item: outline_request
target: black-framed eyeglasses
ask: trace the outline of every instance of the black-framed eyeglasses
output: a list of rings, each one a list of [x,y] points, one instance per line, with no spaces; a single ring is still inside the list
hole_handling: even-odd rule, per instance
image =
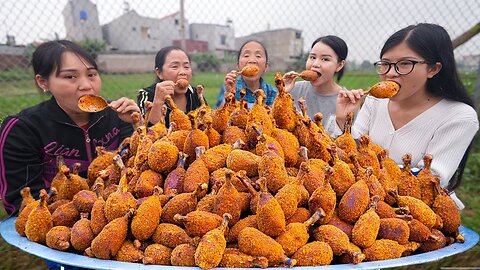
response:
[[[396,72],[401,75],[406,75],[412,72],[416,64],[426,64],[427,62],[423,60],[424,61],[406,60],[400,60],[400,61],[393,63],[392,63],[385,61],[379,61],[374,63],[374,65],[376,69],[377,74],[382,75],[384,75],[388,73],[393,65]]]

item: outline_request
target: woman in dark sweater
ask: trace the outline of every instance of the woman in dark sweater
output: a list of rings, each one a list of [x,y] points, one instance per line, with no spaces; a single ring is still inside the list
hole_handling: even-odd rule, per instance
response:
[[[178,108],[187,113],[201,106],[201,103],[196,88],[189,85],[186,88],[175,84],[180,79],[184,79],[190,82],[192,78],[192,71],[189,57],[181,48],[173,46],[169,46],[161,49],[157,54],[155,60],[155,73],[157,78],[156,82],[148,87],[139,90],[138,99],[138,104],[143,114],[145,113],[145,101],[151,101],[153,104],[149,118],[149,122],[153,124],[157,123],[162,115],[161,110],[165,103],[167,107],[167,112],[165,118],[165,123],[168,128],[169,124],[169,118],[171,109],[165,102],[165,96],[170,95]]]

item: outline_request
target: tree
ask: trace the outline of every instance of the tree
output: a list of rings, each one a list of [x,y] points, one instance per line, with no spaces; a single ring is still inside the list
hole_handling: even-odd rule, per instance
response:
[[[287,68],[289,70],[295,70],[300,71],[305,69],[305,64],[308,58],[309,54],[309,52],[307,53],[303,53],[294,63],[290,64]]]
[[[192,60],[197,63],[197,69],[202,72],[209,71],[213,71],[218,72],[220,66],[220,62],[216,56],[212,53],[200,53],[192,55]]]
[[[77,42],[75,42],[93,56],[94,59],[96,60],[98,53],[104,51],[106,47],[106,43],[102,40],[95,40],[88,38],[85,39]]]
[[[360,69],[365,70],[371,70],[373,67],[372,63],[366,60],[363,60],[361,64],[360,65]]]

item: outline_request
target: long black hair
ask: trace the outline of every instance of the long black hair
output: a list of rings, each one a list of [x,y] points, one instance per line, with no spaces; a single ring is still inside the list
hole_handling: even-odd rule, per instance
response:
[[[177,46],[166,46],[168,47],[164,47],[157,52],[155,59],[155,66],[156,70],[157,68],[161,71],[163,71],[163,65],[165,64],[166,58],[170,52],[176,50],[184,52],[186,54],[189,61],[190,63],[191,61],[190,56],[181,48]],[[157,75],[156,79],[156,83],[158,82],[162,82],[162,81]]]
[[[45,79],[55,71],[57,76],[61,69],[62,64],[61,59],[64,52],[71,52],[81,58],[85,60],[90,64],[96,69],[98,69],[97,64],[93,57],[85,50],[78,45],[70,41],[66,40],[57,40],[53,41],[50,41],[43,43],[37,47],[32,56],[31,62],[35,75],[39,75]]]
[[[404,42],[415,52],[425,59],[428,64],[433,65],[438,62],[442,64],[441,69],[438,74],[427,80],[427,91],[433,95],[465,103],[474,108],[474,103],[460,79],[456,66],[451,39],[446,30],[441,26],[435,24],[423,23],[415,25],[411,25],[398,31],[388,38],[380,53],[380,58],[390,49]]]
[[[337,55],[338,61],[339,62],[343,61],[341,60],[346,60],[348,53],[348,47],[345,41],[342,39],[336,36],[332,35],[328,35],[328,36],[319,37],[312,43],[311,48],[312,48],[319,42],[325,44],[334,50],[335,54]],[[346,63],[342,68],[342,69],[337,72],[337,83],[343,76],[344,72],[346,68]]]

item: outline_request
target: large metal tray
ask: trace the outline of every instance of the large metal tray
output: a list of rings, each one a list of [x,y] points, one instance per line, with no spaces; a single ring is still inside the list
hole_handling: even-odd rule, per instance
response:
[[[15,230],[14,225],[16,218],[10,218],[0,223],[0,232],[5,241],[14,246],[26,252],[45,259],[67,265],[96,269],[165,269],[193,269],[190,267],[177,267],[169,266],[147,265],[136,263],[128,263],[109,260],[96,259],[71,253],[58,251],[45,246],[30,241],[25,237],[20,236]],[[455,243],[439,250],[390,260],[367,262],[360,263],[356,265],[350,264],[344,264],[316,267],[295,267],[304,270],[316,270],[327,269],[331,270],[346,269],[374,269],[394,267],[419,264],[436,261],[449,256],[464,252],[473,247],[479,242],[479,235],[474,231],[465,227],[461,226],[459,231],[465,238],[465,243]]]

